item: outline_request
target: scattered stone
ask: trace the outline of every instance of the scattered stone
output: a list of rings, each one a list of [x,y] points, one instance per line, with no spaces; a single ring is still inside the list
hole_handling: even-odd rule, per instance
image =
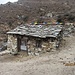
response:
[[[75,62],[72,63],[68,62],[70,63],[65,63],[65,66],[75,66]]]

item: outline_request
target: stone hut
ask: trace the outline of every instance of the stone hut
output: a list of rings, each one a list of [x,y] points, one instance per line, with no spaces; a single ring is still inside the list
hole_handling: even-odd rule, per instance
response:
[[[22,25],[20,26],[19,26],[13,30],[9,31],[8,33],[7,31],[8,37],[8,42],[7,51],[8,49],[11,53],[12,54],[16,54],[21,51],[25,51],[29,54],[27,55],[38,55],[43,52],[50,52],[50,50],[55,49],[59,47],[62,39],[63,38],[62,31],[63,33],[63,29],[61,25]]]

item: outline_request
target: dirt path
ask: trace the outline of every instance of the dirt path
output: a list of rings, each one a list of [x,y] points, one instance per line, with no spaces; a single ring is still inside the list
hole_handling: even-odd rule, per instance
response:
[[[13,60],[10,58],[11,60],[11,61],[6,61],[7,60],[9,60],[5,58],[7,58],[7,57],[4,58],[3,55],[0,59],[0,75],[75,75],[75,63],[74,65],[75,59],[75,37],[70,37],[68,38],[64,38],[66,39],[66,43],[63,48],[59,51],[60,50],[53,52],[47,53],[40,56],[33,57],[29,58],[31,57],[25,57],[21,58],[17,61],[12,61]],[[8,56],[8,59],[9,57],[11,56]],[[4,62],[3,60],[4,60],[5,60]]]

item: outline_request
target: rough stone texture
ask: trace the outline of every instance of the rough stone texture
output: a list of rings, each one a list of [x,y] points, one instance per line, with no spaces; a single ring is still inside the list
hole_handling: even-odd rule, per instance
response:
[[[49,43],[48,42],[44,42],[43,40],[42,45],[42,49],[45,53],[47,51],[49,47]]]
[[[52,42],[50,41],[44,42],[43,40],[42,45],[42,50],[45,52],[50,52],[52,48],[53,49],[56,49],[56,41]]]
[[[8,35],[8,45],[7,50],[8,50],[13,54],[17,54],[18,50],[17,52],[17,40],[16,36],[10,35]]]
[[[51,50],[56,50],[56,47],[57,47],[61,41],[53,38],[52,39],[44,39],[44,40],[40,38],[37,38],[35,37],[34,39],[33,37],[28,38],[28,41],[26,42],[27,49],[28,51],[27,52],[28,52],[28,55],[40,55],[41,53],[50,52]],[[17,44],[19,43],[17,42],[17,36],[16,35],[8,35],[8,47],[7,47],[7,50],[9,50],[12,54],[17,54],[18,52]],[[40,44],[40,47],[37,46],[37,44]],[[39,40],[40,39],[40,42],[37,42],[37,40]],[[23,40],[23,41],[26,41],[26,39]],[[52,42],[52,39],[53,39],[53,42]],[[25,37],[25,36],[24,36]],[[22,40],[21,40],[22,41]],[[41,43],[41,44],[40,43]],[[21,44],[20,44],[21,45]]]
[[[65,24],[63,30],[64,28],[63,33],[63,34],[66,38],[66,36],[71,36],[71,34],[75,32],[75,26],[73,24],[69,23],[67,24]]]
[[[34,39],[30,39],[32,40],[29,40],[27,44],[28,46],[28,55],[34,55],[35,53],[35,49],[36,41]]]
[[[41,46],[42,47],[36,47],[36,40],[34,39],[30,40],[29,40],[27,44],[28,48],[28,55],[38,55],[42,53],[49,52],[53,49],[56,50],[57,41],[56,40],[53,42],[51,42],[51,40],[46,41],[42,41]]]
[[[28,52],[27,50],[29,56],[30,55],[38,55],[42,52],[50,52],[51,49],[56,49],[56,47],[58,44],[56,40],[58,39],[60,39],[61,35],[61,33],[63,30],[63,29],[62,25],[31,25],[27,24],[19,26],[13,30],[9,32],[6,33],[9,34],[8,37],[8,41],[9,47],[8,45],[8,50],[10,50],[12,54],[16,53],[15,54],[19,51],[19,48],[21,50],[20,46],[21,46],[22,41],[26,41],[24,47],[26,45]],[[18,42],[17,39],[18,37],[22,37],[23,38],[19,38]],[[22,39],[24,38],[27,37],[27,41],[26,39]],[[18,49],[17,51],[17,47],[18,45]],[[59,41],[61,40],[57,40]],[[15,36],[12,36],[13,35]],[[18,35],[20,36],[17,36]]]

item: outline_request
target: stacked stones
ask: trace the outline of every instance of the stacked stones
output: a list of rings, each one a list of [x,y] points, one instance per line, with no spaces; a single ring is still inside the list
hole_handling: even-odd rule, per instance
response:
[[[36,43],[34,39],[30,40],[29,40],[27,44],[28,48],[28,55],[34,55],[35,53],[35,47]]]
[[[26,37],[28,38],[23,40],[26,41],[26,44],[25,44],[27,48],[28,54],[29,55],[38,55],[42,52],[50,52],[51,49],[54,49],[54,51],[59,44],[61,40],[60,38],[62,38],[62,32],[61,34],[62,30],[62,26],[58,25],[53,25],[49,26],[48,24],[48,26],[44,25],[46,26],[40,25],[36,25],[38,26],[32,25],[28,26],[30,25],[22,25],[24,26],[20,26],[9,32],[8,33],[8,51],[9,49],[12,54],[18,54],[16,53],[20,50],[19,49],[21,50],[20,45],[21,47],[21,44],[22,38],[17,39],[19,38],[17,37]],[[20,48],[17,47],[18,45],[19,47]]]
[[[8,50],[13,54],[17,54],[18,53],[17,46],[17,40],[16,36],[10,35],[8,35],[8,45],[7,50]]]
[[[75,32],[75,29],[74,24],[65,24],[64,26],[63,35],[66,36],[71,36],[71,34]]]
[[[54,50],[56,50],[56,46],[57,44],[56,45],[57,41],[51,42],[51,40],[45,41],[47,42],[43,41],[42,40],[41,47],[36,47],[36,40],[34,39],[31,40],[29,40],[27,44],[28,48],[28,55],[39,55],[41,53],[49,52],[53,49]]]

